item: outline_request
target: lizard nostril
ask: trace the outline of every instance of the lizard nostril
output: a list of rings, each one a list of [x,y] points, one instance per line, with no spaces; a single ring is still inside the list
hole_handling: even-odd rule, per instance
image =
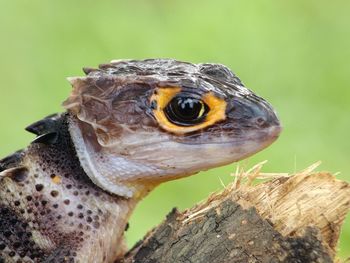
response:
[[[266,126],[267,120],[266,118],[262,117],[257,117],[255,120],[256,124],[261,127],[262,127]]]

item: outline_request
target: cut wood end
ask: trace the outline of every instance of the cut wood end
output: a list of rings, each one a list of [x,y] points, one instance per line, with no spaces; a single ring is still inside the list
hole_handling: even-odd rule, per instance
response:
[[[265,162],[261,162],[245,172],[241,169],[237,169],[234,182],[227,186],[222,192],[213,194],[204,202],[199,204],[195,207],[186,211],[181,215],[182,219],[180,219],[184,224],[197,219],[206,213],[209,209],[217,207],[226,199],[230,199],[236,202],[245,208],[255,207],[261,217],[269,220],[277,231],[283,235],[293,237],[302,236],[307,228],[311,226],[318,229],[323,243],[333,257],[336,253],[336,248],[339,237],[341,226],[350,208],[350,187],[348,183],[338,180],[331,174],[327,172],[313,172],[320,165],[320,161],[314,164],[300,172],[291,175],[278,173],[272,174],[260,173]],[[257,178],[272,178],[269,181],[252,186],[252,181]]]
[[[164,263],[169,262],[208,262],[219,263],[260,262],[264,263],[275,262],[318,262],[323,263],[340,262],[334,259],[341,226],[350,207],[350,187],[348,183],[337,180],[333,175],[327,172],[314,172],[319,163],[315,164],[300,172],[292,175],[284,174],[267,174],[261,173],[264,162],[256,165],[247,171],[238,168],[235,174],[235,180],[219,193],[214,193],[205,201],[181,213],[174,209],[167,217],[165,221],[150,232],[122,258],[118,262],[128,263],[135,262],[143,263],[150,262]],[[252,185],[253,179],[261,177],[270,177],[270,181]]]

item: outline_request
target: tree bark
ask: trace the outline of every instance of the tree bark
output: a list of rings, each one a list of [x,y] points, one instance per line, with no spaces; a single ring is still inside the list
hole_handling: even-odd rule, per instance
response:
[[[342,224],[350,206],[350,187],[348,183],[337,180],[330,173],[311,173],[312,168],[291,176],[279,176],[269,181],[252,186],[252,180],[265,174],[260,174],[261,164],[246,173],[242,172],[238,173],[235,182],[225,188],[222,192],[211,195],[206,201],[181,213],[174,209],[167,217],[164,222],[150,232],[121,259],[116,262],[123,263],[168,263],[183,262],[189,263],[220,262],[241,263],[254,262],[291,262],[295,263],[320,262],[334,262],[336,254],[336,248]]]

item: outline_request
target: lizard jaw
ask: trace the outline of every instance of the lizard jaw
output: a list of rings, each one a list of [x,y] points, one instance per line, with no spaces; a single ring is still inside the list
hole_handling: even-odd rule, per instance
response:
[[[138,199],[143,197],[158,184],[156,183],[138,184],[134,182],[133,178],[138,177],[142,178],[142,175],[147,173],[156,174],[162,172],[155,167],[150,165],[146,165],[129,159],[122,156],[118,156],[104,152],[102,153],[96,150],[91,140],[85,140],[77,119],[73,118],[70,118],[69,123],[69,131],[81,165],[87,175],[95,185],[108,192],[116,195],[128,198],[134,198]]]

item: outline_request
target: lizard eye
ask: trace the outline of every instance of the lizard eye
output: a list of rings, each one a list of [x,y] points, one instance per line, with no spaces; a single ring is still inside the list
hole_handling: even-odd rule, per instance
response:
[[[189,97],[184,97],[180,96],[172,99],[164,109],[165,114],[169,121],[175,124],[182,126],[189,126],[193,125],[198,124],[204,121],[207,114],[210,108],[202,101],[198,99]]]
[[[188,91],[182,92],[180,87],[159,87],[150,98],[150,107],[152,110],[154,116],[160,126],[167,131],[176,134],[186,134],[191,132],[195,132],[214,124],[219,121],[225,120],[226,116],[225,114],[226,104],[225,100],[218,97],[213,93],[209,92],[201,95],[193,94]]]

